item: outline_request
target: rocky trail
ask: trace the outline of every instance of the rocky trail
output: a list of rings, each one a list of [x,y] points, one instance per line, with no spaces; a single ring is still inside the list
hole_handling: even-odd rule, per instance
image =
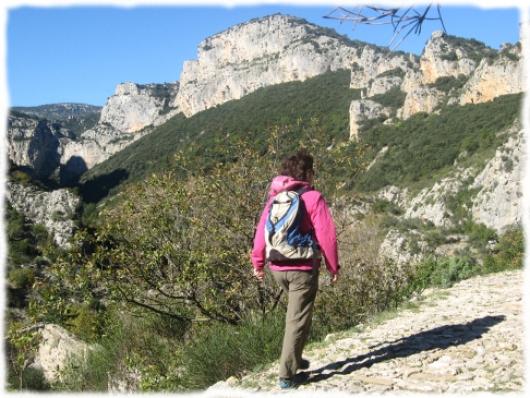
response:
[[[483,391],[494,392],[522,392],[524,387],[523,338],[523,271],[511,271],[472,278],[458,283],[447,289],[429,289],[418,298],[392,315],[362,325],[359,329],[328,335],[323,342],[309,345],[303,355],[311,361],[307,381],[298,387],[298,393],[318,391],[339,391],[345,393],[382,392],[451,393],[463,393]],[[234,397],[251,392],[275,392],[280,390],[276,387],[278,364],[274,362],[269,368],[257,373],[250,373],[239,380],[234,377],[210,387],[207,396],[224,397]]]

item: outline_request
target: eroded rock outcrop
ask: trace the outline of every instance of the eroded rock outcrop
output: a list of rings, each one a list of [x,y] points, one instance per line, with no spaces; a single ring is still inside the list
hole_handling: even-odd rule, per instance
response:
[[[118,131],[128,133],[134,133],[143,129],[148,126],[155,126],[164,122],[170,117],[179,112],[178,107],[171,106],[177,96],[179,85],[178,83],[166,84],[148,84],[144,85],[128,82],[117,85],[114,96],[109,97],[105,106],[102,110],[99,124],[108,124]]]
[[[380,247],[380,257],[382,261],[390,261],[399,266],[415,264],[419,262],[432,252],[432,250],[422,234],[418,231],[412,230],[405,232],[395,229],[390,229]]]
[[[199,44],[197,60],[185,61],[180,79],[180,89],[173,106],[178,106],[187,117],[200,111],[233,99],[238,99],[262,87],[296,80],[302,81],[330,70],[349,69],[357,57],[358,45],[352,44],[332,30],[323,28],[298,18],[276,14],[231,27],[225,31],[207,38]]]
[[[462,170],[456,170],[453,174],[438,181],[431,187],[425,188],[418,193],[411,201],[404,214],[404,218],[417,218],[425,222],[430,222],[436,226],[446,228],[453,225],[451,218],[453,214],[448,207],[447,202],[449,197],[455,196],[458,192],[473,175],[471,168]]]
[[[72,235],[75,229],[75,225],[72,218],[79,204],[79,198],[68,189],[60,189],[48,192],[40,190],[36,187],[31,185],[25,185],[14,182],[8,182],[6,192],[7,199],[17,211],[21,213],[30,220],[35,223],[44,225],[47,230],[53,237],[56,244],[61,247],[67,247],[68,240]]]
[[[7,132],[8,154],[9,159],[16,165],[21,166],[26,166],[32,169],[37,176],[45,178],[50,176],[59,166],[60,150],[60,135],[53,131],[49,123],[45,120],[39,120],[35,118],[23,115],[15,115],[11,114],[8,118],[8,128]]]
[[[359,100],[355,100],[351,102],[349,110],[350,120],[350,139],[357,141],[358,139],[359,125],[364,121],[377,118],[382,116],[385,117],[389,117],[391,113],[391,110],[374,101],[367,99],[363,99]]]
[[[487,102],[501,95],[518,93],[524,91],[523,82],[523,70],[524,66],[522,58],[521,49],[519,45],[511,46],[507,45],[494,59],[488,58],[483,59],[463,88],[460,98],[460,104]]]
[[[427,84],[434,83],[439,78],[448,76],[457,77],[460,75],[470,76],[477,66],[477,58],[481,58],[485,55],[494,52],[479,41],[468,39],[464,39],[451,36],[445,34],[441,31],[435,31],[426,45],[420,59],[420,69],[422,73],[422,83]]]
[[[473,219],[477,222],[482,223],[500,233],[511,227],[521,223],[522,215],[522,189],[521,184],[522,170],[526,157],[524,151],[524,132],[517,123],[509,132],[510,136],[505,144],[497,150],[494,157],[487,163],[485,167],[476,177],[470,188],[480,189],[473,201],[471,211]]]
[[[77,338],[61,326],[53,324],[47,324],[39,331],[42,338],[35,357],[35,361],[31,366],[41,370],[48,383],[53,383],[61,380],[61,372],[69,366],[76,364],[78,365],[87,360],[88,353],[95,348]]]

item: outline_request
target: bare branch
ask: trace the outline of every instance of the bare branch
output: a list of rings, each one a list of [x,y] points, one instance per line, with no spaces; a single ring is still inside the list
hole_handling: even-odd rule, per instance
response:
[[[323,18],[337,20],[341,23],[346,22],[352,23],[354,28],[359,24],[368,25],[383,25],[388,24],[392,25],[393,31],[393,35],[388,45],[389,48],[396,48],[414,31],[415,34],[420,34],[424,23],[427,21],[440,21],[443,31],[446,32],[445,25],[441,13],[439,4],[436,7],[436,11],[432,10],[432,2],[420,12],[413,7],[409,7],[405,11],[400,13],[401,8],[385,8],[370,6],[366,6],[360,7],[354,10],[350,10],[343,7],[338,7]],[[405,29],[408,29],[404,35],[402,35]],[[431,11],[435,14],[430,16]]]

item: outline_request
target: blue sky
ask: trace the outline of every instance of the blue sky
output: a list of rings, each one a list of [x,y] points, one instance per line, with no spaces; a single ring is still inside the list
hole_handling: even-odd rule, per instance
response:
[[[231,8],[206,6],[194,7],[176,6],[122,8],[114,7],[92,7],[14,8],[8,11],[7,42],[7,66],[10,106],[28,106],[61,102],[76,102],[103,105],[107,97],[113,94],[116,84],[126,81],[142,83],[178,81],[184,60],[195,59],[197,44],[208,36],[250,19],[279,12],[301,17],[319,25],[331,27],[352,38],[381,45],[387,45],[393,32],[383,27],[360,26],[354,29],[350,24],[322,18],[335,7],[297,6],[240,6]],[[517,8],[487,9],[442,6],[442,13],[448,34],[481,40],[495,49],[505,42],[519,41],[519,12]],[[432,31],[442,29],[438,21],[426,24],[421,35],[409,37],[398,49],[419,54]]]

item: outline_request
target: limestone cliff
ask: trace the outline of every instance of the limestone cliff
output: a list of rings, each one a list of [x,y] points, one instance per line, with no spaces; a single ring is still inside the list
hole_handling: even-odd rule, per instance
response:
[[[487,102],[492,100],[500,95],[518,93],[523,91],[523,63],[521,49],[520,45],[510,46],[509,45],[504,47],[494,59],[488,58],[484,58],[479,65],[463,88],[460,98],[460,104]]]
[[[522,186],[521,182],[523,165],[527,158],[524,151],[524,132],[517,123],[509,132],[510,136],[505,144],[496,151],[495,155],[473,181],[472,188],[480,189],[473,201],[471,211],[474,220],[487,226],[501,233],[514,226],[521,223],[522,217]]]
[[[7,136],[8,150],[8,158],[15,165],[28,167],[33,170],[38,177],[48,178],[55,171],[59,164],[60,152],[60,142],[61,134],[52,130],[52,126],[45,120],[40,120],[36,118],[21,114],[9,114],[8,121],[8,132]]]
[[[79,204],[79,198],[68,189],[60,189],[49,192],[43,191],[32,185],[25,185],[14,182],[8,182],[6,192],[7,199],[17,211],[21,213],[30,220],[35,223],[43,225],[52,236],[56,244],[61,247],[65,247],[75,228],[73,217],[76,210]]]
[[[152,84],[142,85],[128,82],[120,84],[116,87],[115,94],[107,99],[106,105],[102,110],[99,124],[108,124],[116,130],[121,132],[130,133],[134,133],[139,131],[148,126],[155,126],[164,122],[170,117],[178,113],[178,108],[169,106],[174,100],[178,92],[179,83],[165,84]]]
[[[225,31],[207,38],[199,44],[197,60],[185,61],[180,79],[180,89],[173,105],[179,107],[187,117],[200,111],[233,99],[238,99],[249,93],[266,86],[296,80],[304,80],[330,70],[349,69],[362,49],[359,45],[350,42],[333,31],[309,23],[301,19],[284,15],[276,14],[232,27]]]

